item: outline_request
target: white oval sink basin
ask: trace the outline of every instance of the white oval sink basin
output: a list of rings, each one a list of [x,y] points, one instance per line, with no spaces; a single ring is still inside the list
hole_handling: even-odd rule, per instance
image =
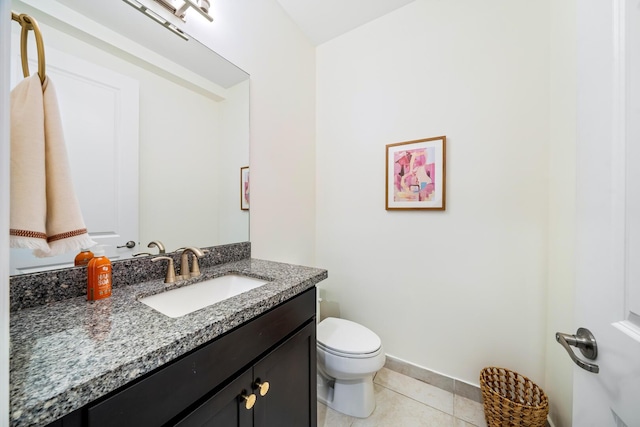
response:
[[[162,313],[169,317],[176,318],[240,294],[268,283],[266,280],[259,279],[233,274],[222,276],[146,297],[139,299],[139,301]]]

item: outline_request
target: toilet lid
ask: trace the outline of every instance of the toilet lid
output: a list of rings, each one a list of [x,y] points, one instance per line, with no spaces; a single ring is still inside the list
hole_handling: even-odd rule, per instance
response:
[[[367,328],[357,323],[343,319],[329,317],[320,322],[317,327],[317,340],[320,345],[340,353],[349,354],[362,354],[373,353],[380,349],[381,345],[381,340],[376,334]]]

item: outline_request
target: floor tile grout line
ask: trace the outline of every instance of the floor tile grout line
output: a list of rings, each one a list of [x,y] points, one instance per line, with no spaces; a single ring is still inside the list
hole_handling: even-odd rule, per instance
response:
[[[473,400],[461,395],[457,394],[454,392],[446,392],[451,394],[452,404],[452,413],[449,414],[448,412],[442,410],[418,400],[409,395],[405,394],[398,390],[391,388],[380,383],[375,382],[375,378],[377,377],[378,373],[374,376],[374,383],[377,385],[413,401],[431,408],[441,413],[452,416],[454,420],[457,419],[464,421],[466,423],[475,427],[479,426],[466,418],[459,417],[456,412],[456,408],[455,399],[456,396],[467,400],[473,403],[478,403]],[[429,385],[431,384],[425,383]]]
[[[377,383],[375,384],[406,398],[423,405],[431,408],[445,414],[452,416],[454,416],[453,412],[454,412],[455,408],[454,407],[454,398],[453,393],[451,397],[452,401],[452,413],[447,413],[447,412],[426,403],[425,403],[399,391],[381,384]]]
[[[455,418],[455,416],[432,406],[425,403],[417,400],[398,391],[377,383],[376,382],[377,385],[390,391],[394,393],[404,397],[422,405],[426,406],[441,413]]]
[[[425,383],[419,380],[404,374],[398,373],[400,375],[405,376],[408,378],[413,379],[434,388],[441,390],[446,393],[450,394],[451,400],[452,413],[449,413],[433,406],[418,400],[409,395],[405,394],[398,390],[391,388],[380,383],[375,382],[375,378],[377,377],[378,373],[374,377],[374,384],[378,385],[389,390],[406,397],[414,401],[437,410],[441,412],[455,417],[455,398],[456,394],[445,390],[428,383]]]
[[[405,374],[404,374],[388,369],[396,374],[417,382],[421,384],[421,386],[427,386],[427,387],[439,390],[444,393],[447,393],[453,396],[459,395],[457,396],[463,397],[463,396],[456,394],[455,391],[449,391],[445,389],[441,388],[437,386]],[[377,384],[383,386],[382,384],[375,381],[378,375],[377,372],[373,379],[374,384]],[[389,389],[389,387],[384,387]]]
[[[457,417],[440,410],[431,406],[415,400],[410,398],[405,395],[387,387],[380,386],[390,391],[400,395],[406,398],[414,401],[425,406],[427,406],[443,414],[450,416],[453,421],[459,420],[470,426],[475,427],[480,427],[474,423],[463,418]],[[358,420],[357,418],[349,421],[348,427],[353,427]],[[325,423],[325,425],[318,427],[327,427]],[[332,409],[327,407],[327,411]]]

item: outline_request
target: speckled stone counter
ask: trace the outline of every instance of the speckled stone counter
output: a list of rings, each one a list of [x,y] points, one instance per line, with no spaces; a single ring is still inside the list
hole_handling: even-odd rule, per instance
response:
[[[79,296],[86,295],[87,276],[85,267],[68,268],[14,276],[10,277],[10,312]],[[114,281],[113,287],[125,286],[164,277],[166,270],[166,264],[150,261],[158,255],[112,261]],[[249,258],[251,254],[251,248],[250,241],[204,248],[209,251],[199,261],[200,267],[204,268]],[[173,257],[177,271],[179,266],[180,255],[174,252],[161,255]]]
[[[10,385],[11,427],[45,425],[153,370],[257,316],[312,287],[328,276],[326,270],[253,259],[244,259],[202,269],[202,276],[170,286],[165,285],[160,278],[133,285],[114,287],[111,298],[90,303],[82,296],[15,311],[11,315]],[[139,298],[183,285],[223,275],[235,273],[270,281],[262,286],[179,318],[170,318],[139,302]]]

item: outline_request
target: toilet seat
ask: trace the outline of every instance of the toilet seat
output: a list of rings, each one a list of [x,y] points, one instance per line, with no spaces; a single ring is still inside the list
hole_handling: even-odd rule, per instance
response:
[[[373,358],[379,355],[382,351],[382,347],[376,351],[371,353],[357,354],[353,354],[340,352],[326,347],[319,343],[318,342],[317,348],[320,350],[338,357],[350,359],[364,359]]]
[[[382,344],[380,338],[373,332],[367,328],[357,323],[344,319],[328,317],[317,325],[317,343],[319,348],[327,352],[337,356],[349,358],[367,358],[376,357],[381,352]]]

